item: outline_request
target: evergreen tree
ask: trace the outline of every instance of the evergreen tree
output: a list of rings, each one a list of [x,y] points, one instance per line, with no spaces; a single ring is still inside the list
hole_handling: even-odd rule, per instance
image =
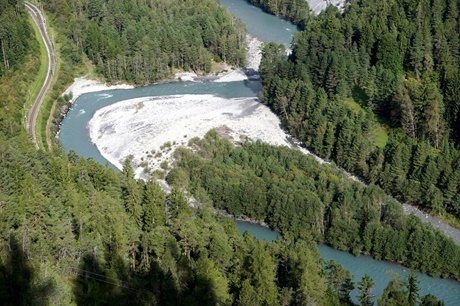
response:
[[[409,305],[412,306],[418,305],[419,298],[419,294],[418,293],[420,289],[419,290],[418,278],[416,274],[412,272],[411,273],[407,278],[407,297]]]
[[[326,265],[327,275],[327,279],[329,284],[334,290],[338,295],[341,301],[345,303],[349,303],[351,302],[349,294],[354,288],[353,277],[348,270],[344,269],[342,265],[338,264],[333,260],[329,260]]]
[[[404,306],[409,304],[404,292],[404,283],[400,280],[399,276],[395,275],[384,290],[383,294],[378,300],[378,305],[381,306],[397,305]]]
[[[165,193],[161,188],[158,183],[152,181],[148,181],[145,187],[143,203],[143,229],[146,231],[151,231],[157,226],[161,226],[165,224],[166,218],[165,213],[166,197]]]
[[[366,274],[361,280],[358,284],[359,295],[357,297],[359,301],[362,306],[370,306],[374,305],[373,301],[372,300],[374,297],[371,292],[375,284],[368,274]]]

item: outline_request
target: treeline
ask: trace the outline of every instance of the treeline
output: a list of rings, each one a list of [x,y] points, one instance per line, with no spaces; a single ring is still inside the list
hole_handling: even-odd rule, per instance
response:
[[[0,72],[0,78],[5,75],[9,70],[13,71],[19,68],[23,62],[30,48],[30,44],[33,32],[28,20],[28,14],[26,11],[22,2],[15,0],[0,0]]]
[[[291,133],[302,141],[316,153],[364,179],[369,183],[377,184],[389,193],[401,200],[441,214],[445,211],[460,218],[460,153],[457,147],[460,135],[458,78],[460,74],[458,0],[438,1],[386,1],[363,0],[351,2],[342,14],[334,7],[330,7],[317,17],[309,19],[304,30],[294,37],[291,54],[287,61],[277,45],[271,44],[266,46],[260,70],[264,87],[262,98],[280,117]],[[390,137],[386,143],[379,141],[375,131],[383,121],[390,131]],[[352,109],[346,101],[352,99],[361,110]]]
[[[147,2],[114,0],[104,1],[100,0],[82,1],[67,0],[63,1],[44,1],[44,8],[53,14],[55,23],[62,33],[72,41],[72,45],[67,47],[67,52],[72,53],[76,61],[81,54],[86,54],[108,81],[126,81],[143,85],[169,76],[174,68],[189,70],[210,72],[212,61],[225,61],[233,65],[243,65],[245,58],[245,29],[243,23],[231,15],[215,1],[208,0],[192,1],[166,1]]]
[[[246,0],[253,5],[261,8],[265,11],[274,15],[278,16],[282,18],[290,21],[301,28],[303,28],[307,22],[310,16],[310,9],[307,0]]]
[[[217,208],[226,210],[235,215],[243,215],[268,223],[287,237],[310,239],[320,242],[326,242],[338,249],[359,254],[371,254],[378,259],[399,262],[418,270],[436,276],[451,277],[460,280],[460,248],[449,238],[428,224],[413,216],[405,216],[401,205],[389,197],[379,188],[372,184],[368,187],[353,181],[332,165],[320,164],[311,156],[306,156],[299,151],[283,147],[279,148],[258,142],[248,142],[239,147],[233,148],[229,142],[218,137],[217,132],[212,131],[202,140],[195,140],[190,143],[191,149],[178,149],[175,154],[178,161],[177,167],[170,172],[167,177],[168,182],[189,189],[198,200],[210,199]]]

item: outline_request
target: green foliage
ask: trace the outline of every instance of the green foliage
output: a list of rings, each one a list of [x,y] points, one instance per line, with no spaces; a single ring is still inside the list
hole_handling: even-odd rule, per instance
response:
[[[378,259],[383,259],[403,263],[423,272],[459,278],[460,256],[460,248],[440,232],[413,216],[405,216],[401,205],[387,196],[376,185],[364,186],[347,178],[345,174],[331,165],[324,164],[320,165],[315,159],[298,151],[282,147],[278,148],[258,142],[246,142],[242,146],[228,150],[228,142],[216,139],[214,131],[202,139],[193,142],[194,152],[182,149],[176,166],[189,183],[183,187],[204,199],[203,193],[207,193],[214,206],[235,215],[244,215],[267,223],[280,232],[293,237],[312,238],[317,241],[330,243],[333,247],[358,254],[369,253]],[[408,167],[401,151],[398,169],[391,172],[403,171]],[[342,301],[346,300],[347,290],[340,291],[336,286],[334,289]],[[448,250],[451,261],[443,255]],[[231,158],[232,163],[225,162]]]
[[[411,273],[407,278],[407,292],[409,305],[412,306],[418,305],[419,295],[418,293],[419,289],[417,276],[412,272]]]
[[[214,57],[220,58],[232,65],[243,65],[245,58],[245,28],[241,21],[237,20],[215,1],[208,0],[192,1],[146,2],[113,0],[107,1],[95,1],[89,0],[81,1],[67,0],[58,2],[44,1],[45,9],[54,15],[56,25],[71,43],[67,48],[76,57],[83,53],[95,64],[98,71],[110,82],[123,81],[143,85],[168,77],[175,68],[187,70],[210,72],[211,62]]]
[[[67,155],[57,148],[49,153],[36,150],[27,138],[20,135],[8,138],[2,134],[0,138],[0,203],[1,215],[0,230],[2,237],[0,244],[0,291],[5,305],[60,303],[127,305],[216,305],[245,304],[252,299],[255,304],[279,305],[281,298],[288,299],[299,305],[309,300],[321,305],[326,291],[320,257],[314,244],[298,240],[289,244],[283,241],[273,243],[261,242],[250,236],[241,237],[232,220],[223,218],[205,205],[190,206],[187,198],[177,187],[168,195],[153,181],[136,180],[129,159],[125,162],[123,171],[118,174],[91,159],[85,160],[71,152]],[[208,140],[226,146],[225,142],[210,136]],[[228,151],[209,147],[216,155]],[[249,187],[241,191],[256,196]],[[281,278],[278,271],[284,271]]]
[[[385,306],[398,305],[403,306],[410,305],[405,295],[403,282],[399,278],[396,274],[385,289],[382,295],[377,304],[380,306]]]
[[[357,297],[361,305],[362,306],[370,306],[374,305],[373,301],[372,301],[374,297],[371,292],[372,292],[372,288],[374,287],[375,283],[371,277],[367,274],[358,283],[359,294]]]
[[[448,177],[457,166],[460,153],[457,147],[460,133],[458,121],[458,91],[452,80],[458,80],[460,55],[452,46],[458,46],[459,31],[447,34],[446,29],[459,29],[458,21],[443,12],[448,12],[449,3],[424,1],[411,4],[390,0],[380,0],[352,1],[341,15],[335,7],[330,7],[315,18],[308,18],[303,30],[294,36],[291,55],[286,59],[276,53],[277,47],[271,44],[265,46],[260,71],[264,87],[261,96],[262,100],[276,112],[292,135],[304,142],[307,147],[323,158],[334,161],[338,165],[369,183],[375,183],[399,200],[413,204],[441,215],[446,212],[460,218],[460,209],[455,199],[460,189],[459,180],[449,183]],[[380,123],[384,123],[390,134],[387,142]],[[430,156],[430,163],[421,160]],[[360,107],[351,101],[359,101]]]
[[[300,27],[304,27],[310,17],[310,9],[307,1],[297,0],[284,0],[280,1],[268,0],[248,0],[248,2],[255,6],[260,7],[265,11],[290,21],[294,24]]]
[[[443,306],[445,305],[443,301],[439,301],[436,297],[430,294],[424,296],[420,305],[423,306]]]
[[[0,56],[0,78],[5,75],[9,70],[14,71],[18,69],[24,61],[31,47],[31,39],[33,31],[28,21],[28,15],[21,1],[11,0],[2,0],[0,3]]]
[[[86,160],[70,152],[66,155],[59,147],[47,152],[35,150],[21,126],[22,112],[12,103],[20,94],[1,98],[0,122],[0,294],[4,305],[34,304],[181,305],[280,304],[307,305],[346,302],[352,286],[349,273],[334,265],[327,274],[311,238],[319,241],[330,240],[333,246],[358,252],[362,250],[393,260],[401,260],[429,273],[458,278],[460,267],[458,246],[415,218],[404,218],[397,203],[390,200],[375,186],[365,188],[348,180],[332,167],[319,168],[317,163],[297,152],[282,148],[278,149],[258,143],[235,148],[228,142],[218,138],[215,132],[193,142],[199,155],[185,150],[178,152],[180,169],[167,178],[177,185],[169,196],[155,183],[136,180],[129,159],[125,164],[124,171],[118,174],[90,159]],[[230,62],[238,63],[242,58],[238,50],[242,32],[230,27],[231,18],[216,3],[147,3],[91,1],[79,3],[60,1],[44,3],[56,19],[52,21],[75,43],[62,46],[66,58],[77,63],[83,51],[95,61],[102,73],[112,80],[124,79],[142,83],[162,77],[173,67],[207,69],[206,63],[200,61],[212,52]],[[327,78],[328,88],[314,95],[311,89],[315,84],[283,83],[289,93],[279,92],[286,117],[291,121],[288,102],[293,97],[299,115],[292,122],[296,125],[310,105],[318,108],[314,121],[323,138],[312,143],[331,156],[339,152],[344,156],[353,152],[334,148],[334,134],[340,133],[341,142],[354,141],[353,150],[362,150],[359,139],[353,138],[353,125],[342,117],[340,128],[321,118],[330,94],[344,95],[343,85],[333,76]],[[449,182],[459,176],[458,165],[451,162],[456,155],[447,149],[433,159],[421,146],[418,160],[423,170],[413,167],[407,154],[408,146],[399,148],[396,141],[391,141],[392,146],[373,155],[376,166],[385,158],[399,161],[393,168],[416,179],[422,176],[428,180],[430,194],[436,195],[436,180],[441,179],[452,193],[446,196],[453,207],[458,203],[455,184]],[[204,204],[192,210],[182,189],[186,187],[199,200],[233,212],[264,220],[291,237],[290,241],[260,242],[248,235],[241,237],[231,220],[222,218]],[[0,13],[8,15],[5,25],[11,26],[11,9],[5,6],[14,5],[18,30],[24,13],[19,2],[2,2]],[[72,64],[62,72],[56,88],[62,88],[71,76]],[[326,24],[328,31],[337,30],[338,16],[331,14]],[[343,63],[337,56],[333,61],[334,76],[339,75]],[[421,303],[438,303],[435,298],[427,295]],[[21,45],[14,64],[21,68]],[[363,118],[359,130],[368,132],[369,126]],[[434,161],[439,171],[430,176]],[[282,76],[289,71],[285,67],[280,70]],[[395,185],[397,175],[387,183]],[[337,234],[342,231],[346,234],[342,240]],[[273,64],[279,60],[275,50]],[[294,94],[301,87],[301,97]],[[200,38],[206,49],[200,49]],[[429,99],[439,101],[436,94]],[[443,142],[443,148],[451,148]]]
[[[439,301],[435,297],[429,294],[423,298],[421,303],[419,303],[419,296],[418,292],[419,290],[417,277],[412,271],[411,274],[407,276],[407,282],[403,283],[400,279],[398,275],[394,275],[393,278],[385,289],[382,295],[378,300],[378,306],[393,305],[405,305],[409,306],[414,305],[441,305],[445,304],[441,301],[437,302]]]
[[[345,269],[342,265],[336,264],[334,260],[331,260],[326,263],[327,279],[328,283],[335,292],[337,293],[340,300],[343,304],[352,304],[351,299],[349,295],[351,291],[355,288],[352,280],[353,278],[349,271]]]

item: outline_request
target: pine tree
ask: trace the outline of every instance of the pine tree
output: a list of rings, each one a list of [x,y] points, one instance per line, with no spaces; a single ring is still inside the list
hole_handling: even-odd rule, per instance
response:
[[[166,220],[165,210],[166,200],[166,195],[158,183],[152,181],[146,182],[143,201],[142,205],[143,209],[143,229],[146,231],[152,231],[154,227],[164,225]]]
[[[338,264],[333,260],[331,260],[326,263],[327,276],[327,280],[329,284],[334,290],[338,295],[341,301],[345,303],[350,303],[350,298],[349,294],[354,288],[353,277],[348,270],[345,269],[342,265]]]
[[[273,259],[265,248],[261,242],[256,247],[251,255],[251,261],[248,267],[249,277],[254,288],[262,304],[271,305],[277,304],[278,298],[278,291],[276,287],[276,266]]]
[[[420,181],[421,183],[422,189],[427,190],[429,189],[431,185],[435,185],[437,181],[438,175],[438,171],[433,157],[429,156],[425,162],[425,164],[422,170]]]
[[[422,99],[424,100],[423,113],[423,130],[425,134],[431,141],[432,145],[437,149],[440,143],[443,130],[443,121],[442,119],[444,111],[442,97],[435,83],[429,82],[425,87]]]
[[[434,296],[430,294],[427,295],[422,298],[422,300],[420,306],[445,306],[445,304],[442,300],[440,301]]]
[[[177,218],[180,214],[191,217],[192,213],[192,210],[184,194],[180,191],[179,191],[177,187],[173,187],[171,193],[170,193],[168,198],[169,206],[169,212],[171,217],[173,218]]]
[[[419,297],[419,293],[418,293],[420,289],[419,287],[419,283],[417,275],[413,272],[411,272],[411,273],[407,278],[407,294],[408,302],[410,306],[416,306],[418,303]]]
[[[370,306],[374,305],[373,301],[372,300],[374,297],[371,292],[373,287],[374,287],[375,283],[371,277],[367,274],[361,279],[361,280],[358,284],[359,295],[357,297],[360,302],[362,306]]]
[[[398,275],[395,275],[384,290],[383,294],[378,300],[378,306],[386,306],[397,305],[404,306],[409,305],[406,297],[404,292],[403,283],[400,279]]]

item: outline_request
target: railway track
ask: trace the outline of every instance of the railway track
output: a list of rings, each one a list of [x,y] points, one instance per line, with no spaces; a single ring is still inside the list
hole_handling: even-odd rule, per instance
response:
[[[39,30],[41,36],[46,48],[48,60],[48,64],[46,77],[44,82],[31,108],[27,117],[26,128],[28,134],[32,136],[33,143],[38,150],[39,148],[36,135],[36,122],[40,107],[48,91],[51,86],[56,68],[56,61],[55,52],[53,46],[46,29],[46,22],[44,16],[40,10],[37,6],[29,2],[24,2],[26,8]]]

